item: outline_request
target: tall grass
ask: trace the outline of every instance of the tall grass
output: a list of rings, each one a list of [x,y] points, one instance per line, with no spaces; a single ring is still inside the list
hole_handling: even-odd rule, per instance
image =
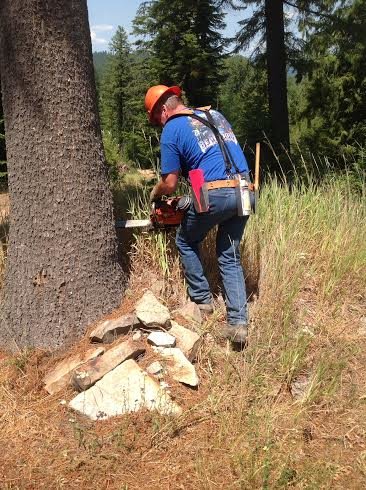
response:
[[[330,302],[341,297],[351,286],[361,290],[365,285],[365,254],[366,232],[365,183],[360,177],[355,181],[349,173],[343,176],[330,175],[318,183],[309,177],[306,181],[298,179],[290,187],[281,183],[275,178],[269,178],[262,188],[258,213],[250,218],[242,245],[242,256],[248,282],[260,283],[260,293],[262,300],[268,298],[268,306],[281,315],[283,327],[291,323],[294,303],[299,294],[304,291],[312,291],[320,301]],[[150,264],[153,268],[162,266],[164,277],[173,274],[166,261],[167,256],[177,256],[172,239],[173,233],[156,232],[154,238],[149,234],[138,235],[134,255],[134,263],[139,264],[139,255],[145,256],[145,243],[147,240],[152,255]],[[214,290],[217,285],[218,275],[214,273],[216,269],[214,233],[211,233],[203,244],[203,260]],[[129,200],[130,214],[137,218],[144,218],[148,216],[149,205],[146,190]]]
[[[361,273],[365,266],[366,210],[363,190],[357,192],[348,180],[342,177],[333,177],[317,185],[311,182],[306,185],[300,182],[295,183],[291,188],[281,185],[273,178],[262,189],[259,214],[251,219],[247,231],[247,237],[244,243],[244,256],[252,256],[254,248],[260,248],[261,296],[276,297],[276,302],[284,305],[295,298],[301,290],[312,290],[324,301],[340,297],[351,284],[359,288],[365,286],[365,276]]]

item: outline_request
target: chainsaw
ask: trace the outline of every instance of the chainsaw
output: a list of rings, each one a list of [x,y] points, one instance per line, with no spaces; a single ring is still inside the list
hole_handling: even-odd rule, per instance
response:
[[[134,220],[135,219],[127,220],[116,220],[116,228],[142,228],[147,230],[156,229],[166,229],[179,226],[183,218],[185,212],[189,207],[192,201],[190,196],[178,196],[170,198],[160,199],[152,204],[150,219]]]

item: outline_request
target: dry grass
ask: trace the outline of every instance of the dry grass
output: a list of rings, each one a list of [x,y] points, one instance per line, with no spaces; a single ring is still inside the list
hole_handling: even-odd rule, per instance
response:
[[[71,398],[72,391],[49,397],[42,389],[42,377],[57,358],[49,353],[30,352],[0,360],[0,435],[2,450],[0,465],[1,489],[59,488],[168,489],[334,488],[360,489],[366,485],[366,377],[364,369],[366,361],[366,287],[366,232],[365,187],[358,193],[344,181],[333,179],[321,186],[297,184],[291,191],[272,180],[263,188],[259,214],[251,218],[243,245],[243,258],[252,295],[250,305],[252,325],[248,347],[242,352],[232,352],[214,336],[223,317],[222,308],[202,326],[205,339],[197,364],[201,385],[197,391],[177,387],[176,400],[186,408],[178,420],[147,413],[120,417],[104,422],[92,423],[68,410],[59,400]],[[171,234],[139,233],[131,252],[131,278],[125,301],[126,309],[140,295],[144,287],[153,286],[161,298],[172,308],[185,300],[184,284]],[[213,288],[217,286],[217,272],[212,256],[213,236],[204,243],[205,261]],[[294,397],[295,381],[304,381],[301,397]]]

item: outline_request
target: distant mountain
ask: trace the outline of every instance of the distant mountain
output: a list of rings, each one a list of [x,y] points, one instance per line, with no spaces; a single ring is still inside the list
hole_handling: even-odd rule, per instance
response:
[[[100,52],[94,52],[93,55],[93,59],[94,67],[96,74],[96,76],[99,80],[104,71],[108,60],[111,55],[106,51],[102,51]]]

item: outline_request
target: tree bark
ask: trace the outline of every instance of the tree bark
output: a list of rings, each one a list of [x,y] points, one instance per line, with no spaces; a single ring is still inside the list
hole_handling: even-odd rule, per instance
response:
[[[0,4],[0,67],[6,135],[11,213],[6,272],[1,308],[0,331],[0,345],[12,350],[29,346],[52,348],[57,347],[82,335],[89,324],[119,305],[123,290],[122,272],[117,261],[116,235],[113,220],[112,197],[109,188],[97,110],[91,45],[86,0],[3,0]]]
[[[281,151],[281,144],[288,149],[290,148],[289,128],[289,120],[287,100],[287,76],[286,55],[284,35],[284,25],[283,0],[265,0],[265,20],[266,30],[267,64],[268,90],[270,115],[271,121],[273,144],[277,151]]]

